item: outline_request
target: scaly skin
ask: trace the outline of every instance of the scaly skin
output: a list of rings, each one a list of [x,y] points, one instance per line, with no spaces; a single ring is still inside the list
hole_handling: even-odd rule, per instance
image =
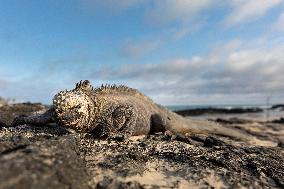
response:
[[[248,141],[253,140],[253,137],[242,133],[236,130],[224,127],[214,122],[194,120],[188,119],[176,114],[161,106],[154,103],[151,99],[134,89],[123,86],[108,85],[93,89],[88,80],[83,82],[77,83],[75,89],[68,91],[62,91],[55,95],[53,101],[53,107],[41,116],[21,117],[15,118],[14,125],[25,124],[44,124],[52,122],[56,122],[66,128],[70,128],[78,132],[109,132],[113,133],[122,132],[131,135],[139,135],[148,134],[151,132],[159,132],[170,131],[175,134],[197,133],[206,134],[214,134],[226,136],[237,139]]]

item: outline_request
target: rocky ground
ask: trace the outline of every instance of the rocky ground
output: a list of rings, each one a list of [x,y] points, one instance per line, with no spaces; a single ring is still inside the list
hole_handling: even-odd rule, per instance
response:
[[[15,105],[7,105],[0,107],[0,189],[35,188],[101,188],[222,188],[284,188],[284,125],[281,119],[267,123],[240,119],[217,119],[218,122],[229,127],[234,127],[257,137],[262,140],[269,141],[265,146],[252,146],[238,141],[234,141],[225,137],[215,136],[194,135],[181,137],[168,134],[158,133],[154,135],[126,138],[119,136],[104,138],[97,138],[91,135],[74,133],[55,125],[30,126],[26,125],[10,127],[13,118],[18,115],[29,115],[33,112],[48,108],[39,104],[17,104]]]

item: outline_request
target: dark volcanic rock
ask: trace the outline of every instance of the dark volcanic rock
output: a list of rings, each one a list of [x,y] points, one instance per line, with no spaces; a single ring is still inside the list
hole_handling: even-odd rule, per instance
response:
[[[284,104],[276,104],[278,105],[274,105],[270,108],[273,109],[278,109],[282,111],[284,110]]]
[[[36,189],[41,188],[87,188],[87,173],[85,163],[81,158],[77,139],[74,135],[63,136],[52,134],[45,129],[39,130],[28,127],[25,128],[21,127],[17,128],[2,129],[0,143],[0,188],[2,189],[6,188],[17,189],[32,188]]]
[[[278,144],[278,147],[284,148],[284,142],[282,141],[281,140]]]
[[[24,115],[27,116],[32,114],[33,112],[45,109],[49,106],[45,106],[39,103],[23,103],[21,104],[16,104],[8,105],[0,107],[0,119],[1,123],[3,123],[7,125],[10,125],[16,116]]]
[[[245,119],[235,118],[237,117],[233,117],[228,119],[217,118],[216,120],[211,120],[214,121],[215,121],[219,123],[226,124],[241,124],[252,123],[253,121]]]
[[[230,109],[222,108],[199,108],[195,109],[191,109],[185,110],[175,111],[176,113],[181,115],[184,116],[195,116],[207,114],[234,114],[251,113],[256,113],[263,112],[264,110],[260,108],[234,108]]]
[[[277,123],[284,124],[284,118],[281,118],[276,120],[270,121],[273,123]]]
[[[204,146],[206,147],[210,147],[219,146],[225,145],[225,143],[223,141],[213,137],[207,137],[204,142]]]
[[[0,130],[2,127],[6,127],[8,126],[4,123],[0,121]]]
[[[63,128],[53,125],[33,126],[25,125],[14,127],[6,127],[4,123],[0,129],[0,189],[17,188],[95,188],[101,189],[114,188],[131,188],[135,189],[146,188],[263,188],[284,188],[284,158],[283,145],[279,143],[277,147],[262,147],[250,146],[244,143],[230,140],[224,137],[199,135],[176,136],[169,134],[158,133],[153,135],[132,137],[113,136],[103,139],[90,134],[71,133]],[[277,133],[283,132],[283,127],[279,124]],[[13,107],[5,108],[14,111]],[[25,105],[16,105],[21,108]],[[30,115],[30,110],[25,112]]]

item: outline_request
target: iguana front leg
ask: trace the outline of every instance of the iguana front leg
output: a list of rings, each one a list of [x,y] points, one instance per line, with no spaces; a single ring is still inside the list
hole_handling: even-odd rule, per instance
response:
[[[54,123],[55,121],[54,109],[52,108],[50,108],[50,109],[43,113],[43,114],[31,116],[19,116],[14,119],[12,123],[13,126],[21,125],[25,124],[36,125],[42,125],[50,123]]]
[[[93,132],[95,134],[99,134],[102,136],[106,135],[111,137],[115,137],[118,135],[122,135],[126,137],[129,136],[133,135],[135,128],[137,115],[133,112],[135,111],[133,107],[125,105],[121,105],[116,108],[111,112],[106,112],[99,116],[96,121],[97,125]]]
[[[117,132],[121,132],[125,134],[132,135],[135,133],[135,128],[136,124],[137,114],[135,113],[135,109],[131,106],[126,105],[122,105],[122,106],[117,107],[112,114],[113,124],[113,125],[116,129]]]

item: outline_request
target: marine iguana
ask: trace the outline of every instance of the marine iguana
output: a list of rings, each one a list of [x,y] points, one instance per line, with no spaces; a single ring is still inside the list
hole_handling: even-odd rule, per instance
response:
[[[47,111],[41,115],[37,116],[17,117],[14,121],[14,125],[26,124],[39,125],[55,122],[66,128],[70,128],[78,132],[95,132],[99,131],[115,133],[120,132],[132,135],[144,135],[153,132],[162,132],[169,131],[174,134],[179,135],[188,133],[201,134],[214,134],[226,136],[245,141],[249,141],[255,138],[251,136],[240,132],[234,129],[227,128],[214,122],[202,120],[194,120],[183,117],[155,103],[148,97],[137,90],[122,85],[118,86],[114,85],[103,85],[97,88],[93,88],[88,80],[77,82],[75,89],[62,91],[55,95],[53,99],[53,106]]]

